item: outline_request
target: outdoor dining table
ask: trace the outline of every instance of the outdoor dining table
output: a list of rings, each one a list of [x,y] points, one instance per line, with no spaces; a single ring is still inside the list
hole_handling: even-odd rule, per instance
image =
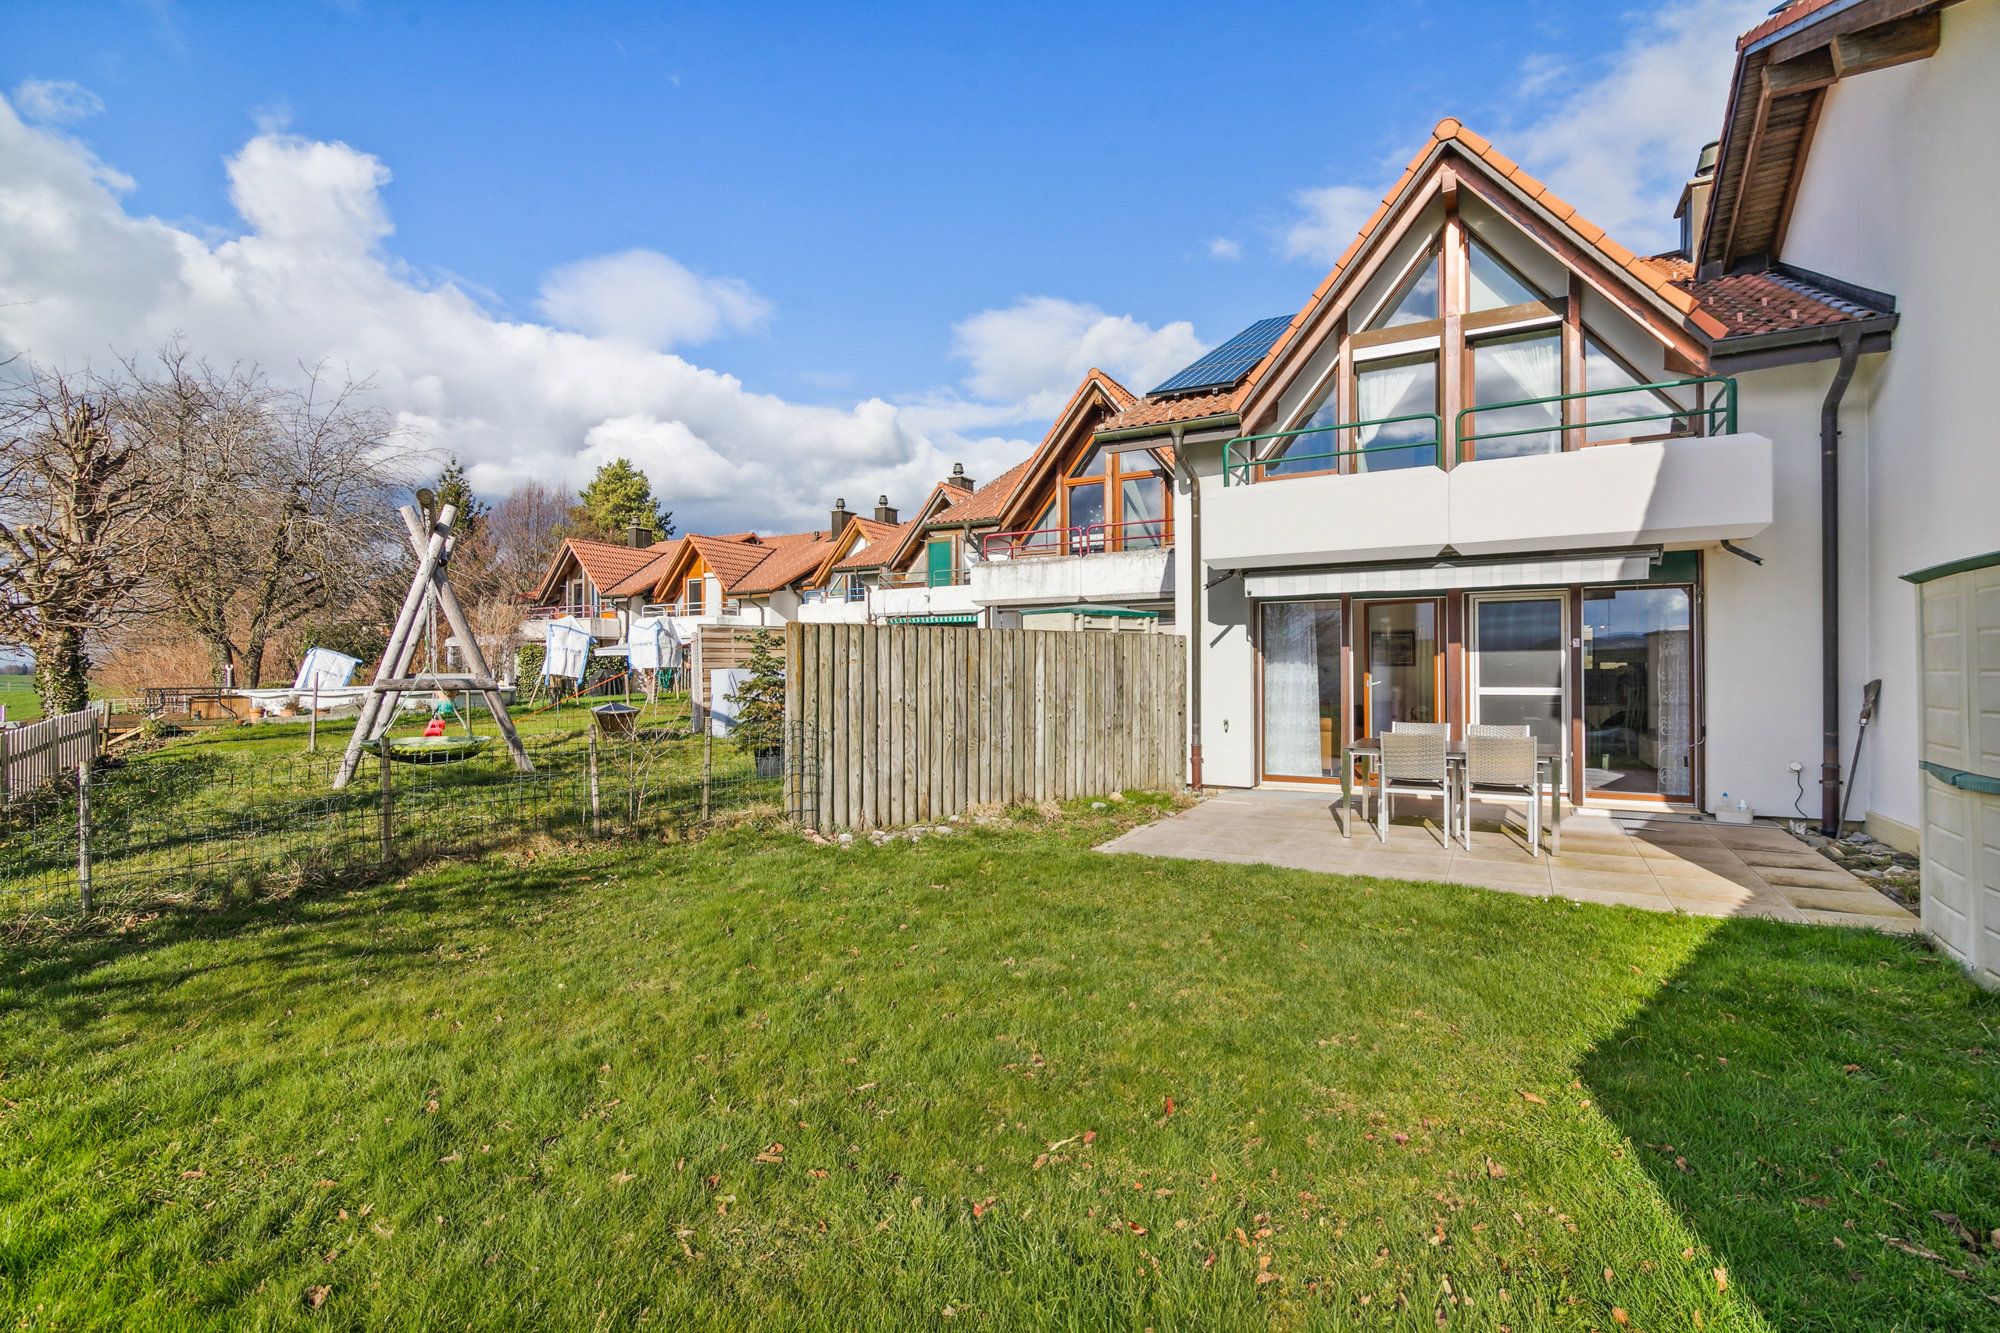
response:
[[[1355,764],[1357,760],[1366,762],[1372,781],[1374,766],[1381,760],[1381,738],[1372,734],[1349,743],[1344,749],[1341,770],[1340,822],[1343,837],[1350,837]],[[1537,742],[1537,768],[1547,787],[1550,801],[1547,825],[1551,854],[1559,853],[1562,810],[1563,765],[1561,747]],[[1466,757],[1464,741],[1448,741],[1446,747],[1447,766],[1461,776]],[[1362,791],[1366,793],[1372,782],[1363,784]],[[1447,829],[1447,842],[1452,833]]]

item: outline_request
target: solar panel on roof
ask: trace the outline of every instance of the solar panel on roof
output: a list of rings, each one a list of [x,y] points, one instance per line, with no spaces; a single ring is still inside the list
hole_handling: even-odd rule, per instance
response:
[[[1231,387],[1259,362],[1289,325],[1291,316],[1277,316],[1258,321],[1210,351],[1151,390],[1149,396],[1190,393]]]

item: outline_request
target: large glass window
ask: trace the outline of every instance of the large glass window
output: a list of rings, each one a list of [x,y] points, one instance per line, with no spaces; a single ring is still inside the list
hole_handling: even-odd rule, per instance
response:
[[[1545,401],[1562,393],[1562,355],[1560,330],[1548,329],[1478,341],[1470,346],[1473,369],[1473,406],[1481,409],[1467,418],[1467,429],[1476,437],[1467,453],[1487,459],[1559,452],[1562,447],[1559,426],[1563,417],[1561,402]]]
[[[1692,793],[1693,659],[1691,596],[1687,588],[1672,586],[1585,589],[1583,597],[1585,764],[1586,791],[1607,795],[1655,795],[1684,799]]]
[[[1678,404],[1661,392],[1634,387],[1647,382],[1587,330],[1583,341],[1585,388],[1592,391],[1632,387],[1631,393],[1615,393],[1584,399],[1586,420],[1592,424],[1583,432],[1587,441],[1597,442],[1691,433],[1692,425],[1690,419],[1662,415],[1677,412]]]
[[[1434,321],[1441,318],[1440,247],[1434,241],[1367,328],[1373,330]]]
[[[1335,778],[1340,747],[1339,722],[1341,646],[1340,606],[1338,602],[1265,603],[1261,611],[1263,667],[1262,674],[1263,770],[1268,777]]]
[[[1467,254],[1467,309],[1474,312],[1509,307],[1541,300],[1543,295],[1475,238],[1468,237]]]
[[[1117,452],[1099,446],[1073,469],[1063,488],[1071,547],[1080,554],[1105,550],[1151,548],[1165,545],[1168,537],[1166,479],[1160,462],[1147,450]]]
[[[1354,471],[1380,471],[1438,464],[1439,456],[1437,445],[1438,421],[1432,417],[1404,421],[1384,420],[1439,412],[1436,354],[1428,352],[1417,355],[1362,363],[1356,375],[1356,420],[1377,424],[1359,426],[1353,433]]]

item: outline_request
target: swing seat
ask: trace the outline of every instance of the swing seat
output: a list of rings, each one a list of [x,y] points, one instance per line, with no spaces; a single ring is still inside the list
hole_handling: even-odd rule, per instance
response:
[[[428,736],[395,738],[388,742],[388,757],[395,762],[414,764],[444,764],[458,762],[471,758],[491,742],[491,738],[476,736]]]

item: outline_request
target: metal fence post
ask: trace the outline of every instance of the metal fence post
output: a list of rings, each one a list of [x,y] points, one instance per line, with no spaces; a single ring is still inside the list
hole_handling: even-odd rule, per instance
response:
[[[599,755],[597,729],[592,725],[588,731],[588,788],[591,830],[592,836],[602,836],[599,772]]]
[[[77,870],[81,911],[87,915],[92,909],[93,899],[90,846],[90,790],[92,764],[87,756],[80,763],[77,774],[78,792],[77,825]]]
[[[713,717],[704,717],[703,738],[701,804],[700,820],[704,823],[708,821],[710,814],[712,765],[713,761]]]
[[[12,798],[11,769],[8,734],[6,729],[0,727],[0,805],[11,805]]]
[[[379,809],[378,816],[381,859],[385,864],[393,860],[393,794],[389,743],[386,737],[378,744],[377,757],[379,776]]]

